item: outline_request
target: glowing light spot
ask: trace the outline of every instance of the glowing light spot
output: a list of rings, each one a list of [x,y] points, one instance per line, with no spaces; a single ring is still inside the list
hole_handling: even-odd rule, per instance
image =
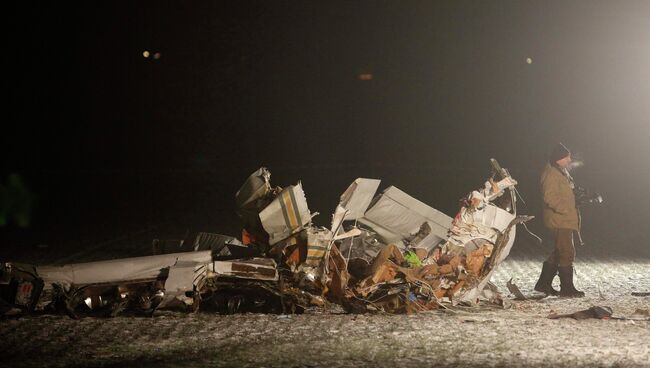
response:
[[[369,73],[362,73],[364,74],[359,74],[358,79],[364,81],[372,80],[373,78],[373,74]]]
[[[142,54],[144,58],[148,58],[150,55],[149,51],[145,50]]]
[[[530,57],[526,59],[526,63],[528,64],[532,64],[533,61],[532,58],[531,59]]]

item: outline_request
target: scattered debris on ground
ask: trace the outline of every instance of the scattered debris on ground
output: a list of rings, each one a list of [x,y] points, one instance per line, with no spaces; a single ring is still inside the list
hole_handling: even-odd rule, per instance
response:
[[[362,313],[368,312],[411,313],[441,308],[447,305],[475,305],[481,301],[503,306],[501,295],[489,282],[491,276],[508,255],[514,241],[516,225],[530,220],[533,216],[518,216],[516,210],[516,181],[492,159],[493,174],[482,187],[472,192],[462,201],[460,210],[453,219],[392,186],[375,196],[381,180],[360,178],[355,180],[341,196],[328,228],[315,225],[301,183],[284,187],[272,187],[268,169],[261,168],[250,175],[236,194],[236,211],[243,224],[241,239],[220,234],[200,233],[193,243],[155,241],[152,256],[73,264],[39,266],[5,262],[0,269],[0,296],[7,313],[42,311],[64,313],[73,318],[89,315],[114,316],[123,313],[150,315],[159,309],[174,308],[189,311],[204,310],[227,314],[246,312],[277,313],[301,313],[307,310],[341,308],[347,312]]]

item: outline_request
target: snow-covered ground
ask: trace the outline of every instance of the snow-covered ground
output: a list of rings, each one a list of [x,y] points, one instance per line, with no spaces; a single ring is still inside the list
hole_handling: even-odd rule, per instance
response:
[[[347,314],[261,315],[231,315],[163,313],[153,318],[121,317],[110,319],[86,318],[76,322],[64,316],[40,316],[0,321],[2,367],[39,366],[154,366],[158,367],[217,366],[280,367],[437,366],[500,367],[504,366],[565,367],[650,367],[650,321],[547,319],[550,312],[569,313],[597,305],[613,307],[615,317],[630,317],[637,309],[650,310],[650,297],[631,296],[632,291],[650,291],[650,259],[632,260],[621,259],[608,261],[587,256],[577,262],[576,285],[588,294],[584,299],[547,298],[537,301],[513,301],[509,309],[484,308],[429,312],[413,315],[351,315]],[[530,294],[541,267],[541,257],[529,258],[520,257],[506,260],[492,280],[507,295],[506,282],[512,277],[525,294]]]

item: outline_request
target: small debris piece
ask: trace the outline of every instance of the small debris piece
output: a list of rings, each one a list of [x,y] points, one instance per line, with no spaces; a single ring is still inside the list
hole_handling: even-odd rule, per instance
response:
[[[650,292],[632,292],[631,295],[634,296],[639,296],[641,297],[646,296],[650,296]]]
[[[507,283],[506,285],[509,291],[515,296],[515,300],[527,300],[526,296],[521,292],[519,288],[516,284],[512,283],[512,277]]]
[[[591,318],[609,320],[613,312],[611,307],[603,306],[593,306],[591,308],[569,314],[561,314],[551,313],[548,317],[549,319],[572,318],[578,320],[589,319]]]

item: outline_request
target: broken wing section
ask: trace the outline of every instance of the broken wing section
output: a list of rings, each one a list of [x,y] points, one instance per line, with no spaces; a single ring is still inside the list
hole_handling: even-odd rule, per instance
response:
[[[92,284],[103,284],[116,283],[128,281],[132,282],[154,280],[160,277],[163,271],[174,265],[210,263],[211,259],[211,251],[203,251],[199,252],[189,252],[130,258],[54,266],[36,266],[36,273],[45,282],[46,286],[54,283],[66,286],[72,285],[81,286]]]
[[[375,199],[372,205],[358,221],[376,232],[385,244],[394,244],[403,249],[407,239],[418,233],[423,224],[427,224],[431,231],[414,246],[429,249],[447,238],[447,234],[451,226],[452,218],[441,212],[410,196],[396,187],[391,186]]]

